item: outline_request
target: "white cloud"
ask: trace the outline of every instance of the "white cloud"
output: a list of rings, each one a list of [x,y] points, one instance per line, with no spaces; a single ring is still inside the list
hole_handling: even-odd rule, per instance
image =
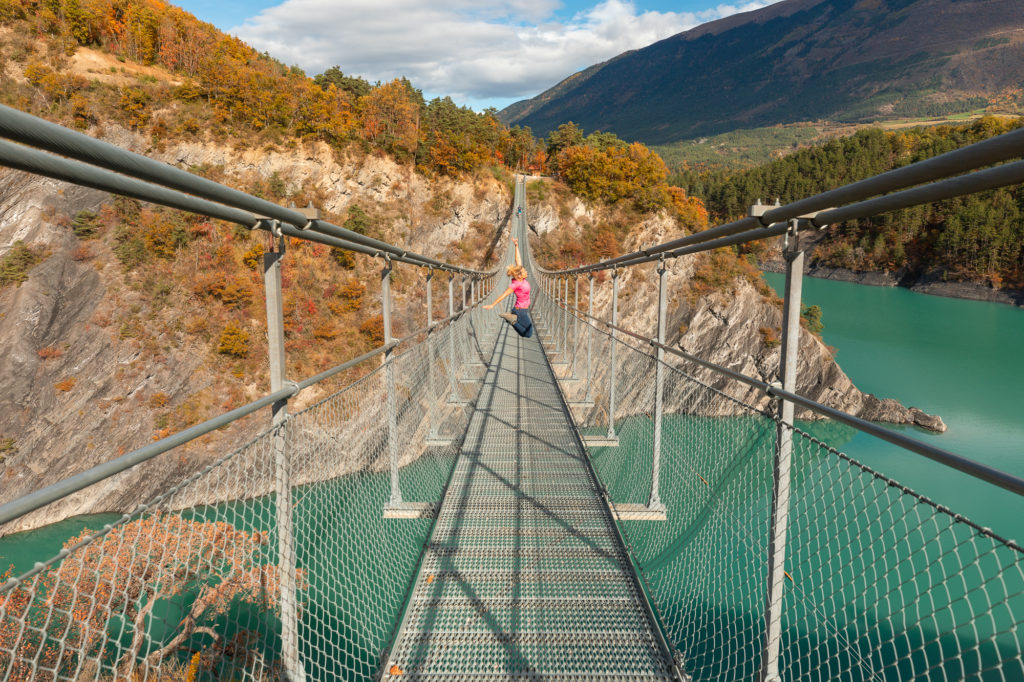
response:
[[[702,23],[744,12],[752,11],[775,3],[782,0],[748,0],[747,2],[736,4],[721,4],[715,7],[695,13]]]
[[[560,4],[559,0],[448,0],[442,5],[413,0],[286,0],[283,4],[265,10],[231,31],[256,48],[314,74],[336,64],[346,73],[381,82],[403,75],[428,94],[449,94],[457,101],[473,106],[490,99],[531,97],[584,67],[681,32],[706,21],[769,5],[779,0],[756,0],[734,5],[724,5],[698,12],[674,12],[638,11],[631,1],[606,0],[561,22],[553,14]]]

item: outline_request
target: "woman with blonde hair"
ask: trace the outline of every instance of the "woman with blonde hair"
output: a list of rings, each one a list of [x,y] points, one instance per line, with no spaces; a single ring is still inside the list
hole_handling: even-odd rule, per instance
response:
[[[533,325],[528,310],[530,303],[530,285],[527,279],[527,272],[522,263],[517,239],[513,237],[515,260],[515,265],[511,265],[506,269],[507,274],[512,280],[508,288],[492,304],[483,306],[487,310],[491,309],[510,295],[515,294],[515,302],[512,313],[498,313],[502,318],[509,322],[520,336],[530,338],[533,333]]]

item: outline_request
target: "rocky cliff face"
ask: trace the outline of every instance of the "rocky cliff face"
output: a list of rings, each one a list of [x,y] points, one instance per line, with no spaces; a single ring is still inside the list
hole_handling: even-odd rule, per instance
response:
[[[745,278],[736,278],[726,287],[695,298],[689,293],[699,257],[684,257],[667,261],[666,285],[668,301],[667,342],[690,354],[768,383],[778,380],[782,318],[781,305]],[[940,418],[858,390],[841,369],[821,339],[801,327],[797,393],[824,404],[871,421],[916,425],[941,432],[946,428]],[[651,339],[657,332],[658,277],[654,263],[620,271],[619,321],[621,326]],[[667,355],[665,360],[696,379],[737,400],[760,409],[768,409],[771,400],[760,391],[678,357]],[[643,397],[651,382],[638,380],[629,366],[622,370],[625,379],[617,379],[617,418],[646,411],[649,400]],[[679,236],[678,228],[667,218],[650,218],[634,230],[624,245],[629,252]],[[595,286],[594,315],[610,321],[612,288],[610,280]],[[558,210],[551,206],[538,209],[536,224],[546,231],[554,229]],[[607,398],[600,394],[585,421],[602,419]],[[595,362],[595,386],[607,386],[607,368],[604,362]],[[798,410],[797,419],[815,419],[815,414]],[[563,225],[560,229],[580,230],[579,225]],[[586,347],[582,344],[577,351],[585,358]],[[587,290],[581,282],[581,295]]]
[[[139,341],[109,323],[114,306],[133,308],[134,293],[107,247],[90,241],[96,258],[75,260],[82,244],[66,227],[67,218],[85,209],[95,210],[111,197],[40,177],[0,169],[0,257],[19,239],[47,255],[23,283],[0,291],[0,439],[13,439],[0,457],[0,503],[5,503],[144,445],[155,438],[153,394],[172,404],[213,385],[204,361],[211,351],[171,324],[187,301],[168,301],[166,309],[149,312],[168,324],[156,352],[143,352]],[[461,181],[427,179],[387,159],[372,156],[338,159],[327,146],[317,145],[276,151],[235,149],[213,145],[187,144],[167,148],[158,158],[183,167],[222,166],[230,184],[245,189],[244,179],[275,175],[292,187],[315,187],[325,199],[323,210],[342,214],[355,199],[390,207],[384,238],[424,254],[438,256],[449,245],[460,242],[483,223],[500,229],[507,223],[510,199],[507,187],[491,178]],[[267,415],[258,414],[186,448],[119,475],[2,528],[3,534],[36,527],[71,515],[129,510],[189,472],[195,471],[257,429],[266,427]],[[125,130],[109,127],[103,135],[114,144],[147,153],[145,140]],[[253,383],[242,388],[249,401],[266,393],[270,387]],[[313,391],[298,399],[307,403]]]

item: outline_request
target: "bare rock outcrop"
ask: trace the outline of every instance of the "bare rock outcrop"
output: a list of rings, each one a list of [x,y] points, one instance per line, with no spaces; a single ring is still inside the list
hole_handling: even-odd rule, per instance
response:
[[[731,291],[716,293],[702,299],[690,310],[679,317],[688,326],[677,342],[682,350],[769,383],[777,380],[781,346],[765,337],[781,337],[782,310],[764,298],[749,282],[738,280]],[[928,415],[916,408],[907,408],[892,398],[883,399],[860,391],[842,370],[820,338],[801,328],[796,392],[812,400],[870,421],[917,425],[934,431],[943,431],[947,428],[939,417]],[[743,386],[703,368],[693,368],[688,370],[704,382],[738,399],[763,409],[767,408],[770,399],[755,389]],[[815,419],[817,415],[807,410],[798,410],[797,419]]]
[[[528,203],[527,219],[530,230],[536,234],[543,235],[559,228],[566,224],[574,226],[578,232],[578,223],[581,219],[590,220],[594,214],[594,210],[579,198],[574,196],[567,199],[565,204],[557,207],[554,203],[546,202],[534,205]]]
[[[0,349],[0,432],[13,446],[0,463],[0,501],[6,502],[105,461],[147,441],[152,430],[152,416],[139,405],[152,385],[171,397],[186,390],[197,363],[196,353],[183,352],[166,358],[164,363],[145,365],[139,362],[139,348],[131,340],[120,339],[92,320],[103,307],[106,285],[93,264],[77,261],[71,256],[78,240],[54,222],[56,216],[98,207],[106,198],[105,194],[19,173],[7,172],[0,176],[3,198],[0,204],[0,238],[7,249],[17,239],[46,250],[49,256],[30,272],[28,279],[19,286],[0,291]],[[6,531],[12,531],[88,510],[101,501],[104,509],[117,509],[138,501],[139,490],[153,490],[166,476],[168,467],[147,467],[132,474],[112,479],[91,489],[88,500],[69,499]]]

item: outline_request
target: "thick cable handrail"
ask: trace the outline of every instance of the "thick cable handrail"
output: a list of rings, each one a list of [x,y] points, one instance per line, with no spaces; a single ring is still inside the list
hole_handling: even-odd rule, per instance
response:
[[[249,211],[245,214],[228,212],[223,219],[253,228],[261,226],[258,219],[269,218],[283,222],[282,231],[291,236],[372,255],[386,253],[396,260],[423,267],[428,266],[447,271],[476,275],[491,275],[495,273],[454,266],[320,220],[311,220],[297,210],[286,208],[80,133],[0,104],[0,136],[78,160],[94,171],[99,167],[209,200],[227,207]],[[26,147],[15,146],[5,149],[1,164],[105,190],[86,179],[71,179],[22,165],[17,158],[19,153],[25,155]],[[115,190],[107,190],[174,207],[180,207],[166,201]],[[40,158],[36,162],[52,168],[68,168],[67,172],[82,172]],[[182,208],[213,217],[219,216],[191,208]]]
[[[884,212],[983,191],[1002,186],[1024,182],[1024,160],[969,174],[871,199],[839,208],[822,211],[810,218],[797,220],[797,230],[825,230],[829,225],[847,220],[870,217]],[[760,228],[655,255],[629,261],[616,267],[628,267],[658,260],[663,257],[672,258],[781,235],[789,229],[788,223],[776,223],[765,228]]]
[[[272,230],[271,222],[249,211],[213,202],[87,164],[0,140],[0,165],[158,204],[238,224],[248,228]],[[397,255],[316,232],[302,230],[283,222],[278,226],[285,235],[376,257],[386,256],[392,259],[419,267],[432,267],[410,257]]]
[[[751,216],[590,265],[560,270],[539,269],[546,274],[557,275],[578,274],[629,266],[654,261],[663,256],[674,257],[778,235],[784,232],[786,221],[797,218],[810,217],[801,229],[817,228],[832,223],[875,215],[882,212],[1012,184],[1024,182],[1024,169],[1020,163],[1009,164],[959,177],[948,177],[1019,157],[1024,155],[1024,129],[1019,129],[928,159],[781,206],[769,208],[761,216]],[[944,181],[869,200],[872,196],[947,177]],[[856,202],[838,209],[834,206]]]
[[[253,229],[260,220],[251,212],[231,207],[154,185],[107,170],[100,169],[78,161],[74,161],[0,139],[0,165],[31,173],[126,196],[238,224]]]
[[[654,338],[647,337],[582,311],[578,311],[552,299],[557,306],[582,319],[589,319],[643,342],[757,389],[773,398],[788,400],[814,412],[843,423],[856,429],[924,456],[939,463],[1024,497],[1024,478],[1019,477],[880,426],[766,382],[756,379],[709,361],[700,358],[674,347],[660,343]]]

